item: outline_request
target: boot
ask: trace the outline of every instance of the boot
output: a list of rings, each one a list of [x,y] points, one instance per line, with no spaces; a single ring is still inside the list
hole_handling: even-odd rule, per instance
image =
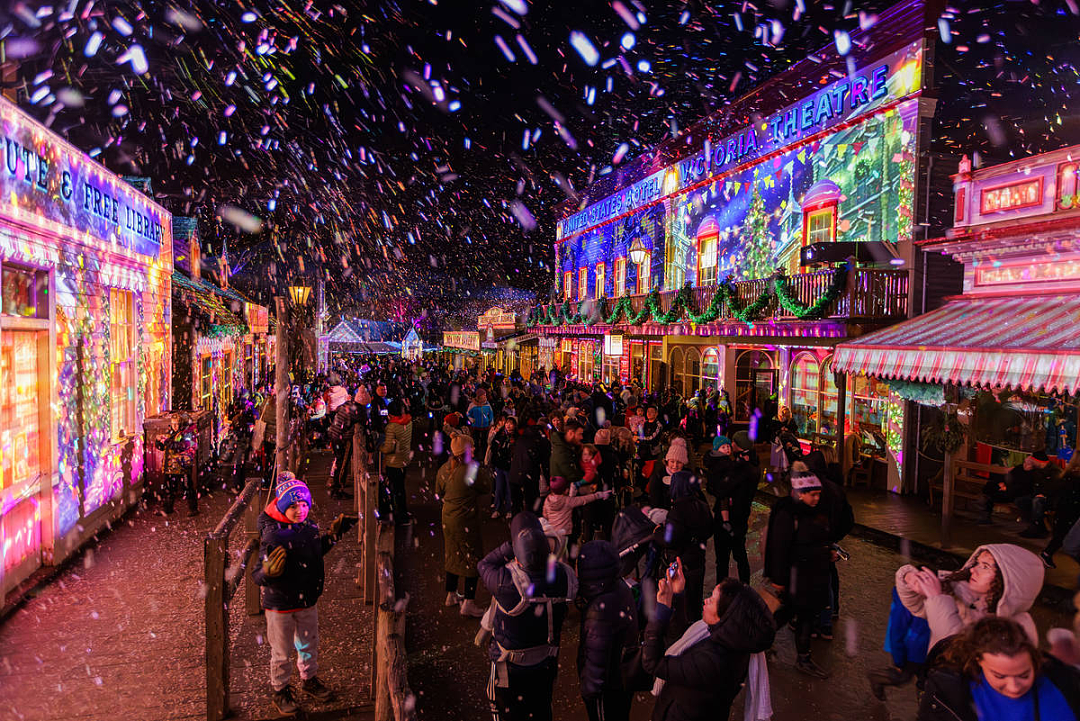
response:
[[[286,686],[280,690],[273,692],[272,703],[276,710],[283,716],[292,716],[298,713],[300,709],[299,705],[290,686]]]
[[[894,666],[890,666],[882,668],[872,669],[867,673],[873,695],[880,701],[886,701],[885,690],[885,686],[900,686],[908,682],[913,675],[910,669],[901,669]]]
[[[827,671],[819,666],[811,659],[809,654],[804,655],[799,655],[796,662],[796,669],[802,673],[821,679],[825,679],[829,678],[831,674]]]
[[[484,616],[486,610],[478,605],[473,599],[466,599],[461,605],[460,610],[460,614],[467,617],[480,618]]]
[[[446,598],[444,604],[447,607],[452,607],[457,605],[461,602],[459,598],[455,592],[452,591],[447,593]]]

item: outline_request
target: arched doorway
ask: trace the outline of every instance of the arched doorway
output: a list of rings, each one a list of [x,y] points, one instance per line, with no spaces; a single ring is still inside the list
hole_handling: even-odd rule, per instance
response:
[[[681,347],[676,346],[671,351],[669,358],[669,366],[671,370],[671,385],[679,395],[683,395],[685,370],[684,367],[684,354]]]
[[[775,362],[769,353],[756,350],[747,350],[740,353],[736,361],[736,387],[734,417],[737,422],[749,422],[756,409],[760,409],[763,415],[770,418],[774,410],[770,406],[770,399],[776,394],[777,384],[777,374]]]
[[[701,354],[697,348],[691,347],[685,351],[685,374],[686,378],[685,387],[685,397],[689,397],[695,393],[701,386]]]

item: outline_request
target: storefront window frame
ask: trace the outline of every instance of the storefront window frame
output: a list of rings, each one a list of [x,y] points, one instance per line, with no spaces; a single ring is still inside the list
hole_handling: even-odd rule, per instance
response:
[[[637,264],[636,291],[636,295],[644,295],[648,293],[650,289],[651,257],[651,251],[641,263]]]
[[[801,431],[807,435],[819,432],[821,415],[820,410],[823,398],[822,393],[822,364],[814,353],[807,351],[798,353],[792,358],[790,366],[790,405],[793,416],[797,419],[802,418]],[[807,405],[796,401],[797,394],[801,394],[808,399],[812,395],[813,401],[809,412],[805,414],[800,414],[798,409]],[[813,364],[813,370],[807,369],[807,379],[802,378],[799,368],[804,361],[808,361]],[[813,381],[813,388],[803,384],[812,377]]]
[[[722,358],[719,351],[716,347],[708,347],[703,351],[701,363],[702,381],[702,388],[713,389],[719,387],[719,382],[720,370],[722,366]],[[707,373],[706,369],[710,366],[710,356],[715,360],[711,363],[716,369],[715,373]]]
[[[598,262],[595,267],[595,289],[594,298],[598,300],[604,296],[606,281],[606,264],[603,262]]]
[[[135,392],[137,384],[135,362],[137,353],[135,327],[135,295],[132,291],[116,288],[109,288],[109,351],[110,373],[110,429],[112,440],[119,441],[136,434]]]
[[[614,292],[613,297],[620,298],[625,294],[626,286],[626,265],[627,261],[625,257],[615,258],[614,265],[615,274],[614,277]]]
[[[683,395],[685,366],[685,355],[682,347],[677,345],[671,349],[669,356],[669,366],[671,373],[671,386],[681,395]]]

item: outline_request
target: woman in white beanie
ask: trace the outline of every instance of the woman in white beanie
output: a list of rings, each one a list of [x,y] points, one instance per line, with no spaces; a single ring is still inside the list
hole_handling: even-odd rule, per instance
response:
[[[655,508],[670,509],[671,505],[670,490],[671,476],[680,471],[689,464],[689,459],[685,439],[676,436],[672,441],[664,460],[664,464],[655,466],[648,488],[650,505]]]

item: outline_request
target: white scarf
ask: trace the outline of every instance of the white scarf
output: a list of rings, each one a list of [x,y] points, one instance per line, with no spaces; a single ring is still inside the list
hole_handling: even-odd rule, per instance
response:
[[[679,656],[688,649],[709,636],[710,631],[707,624],[702,620],[698,620],[689,626],[682,636],[666,650],[665,656]],[[652,695],[658,698],[665,683],[664,679],[657,677],[652,688]]]
[[[761,652],[750,655],[746,687],[746,697],[744,705],[744,721],[769,721],[773,714],[767,664],[765,654]],[[678,656],[710,635],[709,626],[702,619],[692,624],[677,641],[670,646],[665,653],[666,656]],[[651,693],[655,697],[659,697],[665,683],[664,679],[656,677]]]

